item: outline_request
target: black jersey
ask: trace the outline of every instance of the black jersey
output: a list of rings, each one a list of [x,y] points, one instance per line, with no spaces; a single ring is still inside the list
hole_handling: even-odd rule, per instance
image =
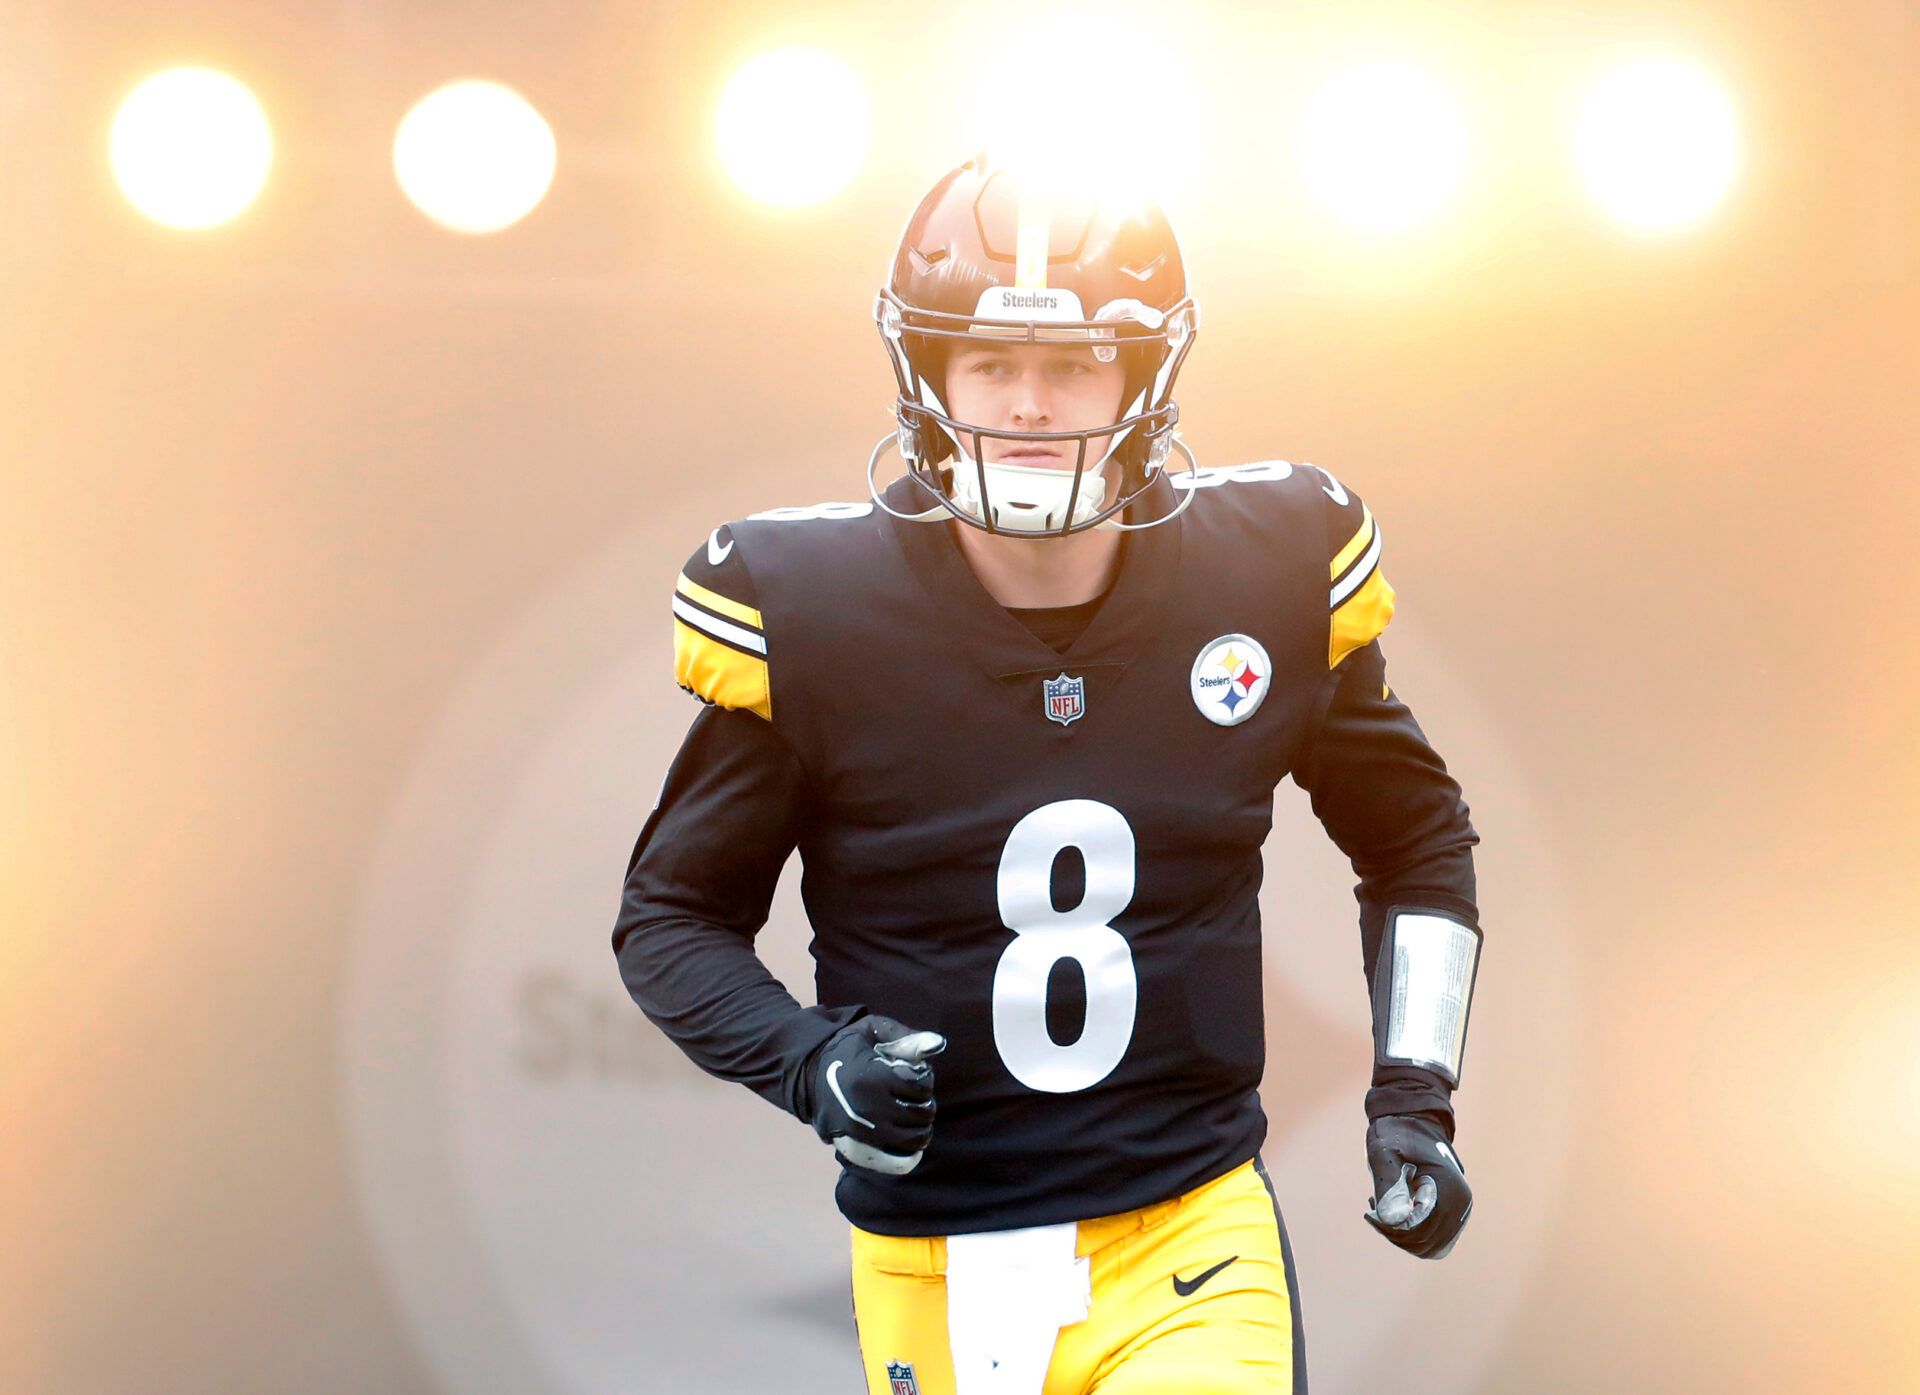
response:
[[[1155,486],[1157,510],[1192,488],[1191,507],[1164,525],[1129,535],[1120,571],[1090,625],[1060,654],[988,595],[942,523],[903,522],[866,503],[775,510],[718,528],[688,562],[674,595],[677,678],[716,709],[697,720],[632,860],[616,945],[633,996],[702,1066],[793,1108],[804,1054],[864,1010],[944,1034],[951,1045],[936,1063],[938,1124],[920,1167],[900,1178],[845,1166],[836,1199],[852,1222],[883,1234],[933,1234],[1043,1224],[1123,1211],[1180,1193],[1254,1156],[1266,1129],[1257,1093],[1265,1055],[1257,894],[1276,783],[1292,772],[1359,871],[1368,974],[1387,903],[1413,900],[1474,918],[1470,826],[1457,786],[1385,682],[1377,640],[1394,609],[1372,512],[1324,471],[1272,461]],[[750,952],[782,862],[798,846],[821,1008],[800,1011]],[[1408,1067],[1377,1075],[1369,1113],[1446,1109],[1445,1082]]]

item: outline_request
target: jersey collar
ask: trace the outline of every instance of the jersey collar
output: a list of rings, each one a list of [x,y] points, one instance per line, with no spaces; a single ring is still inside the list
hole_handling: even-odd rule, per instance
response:
[[[947,634],[996,677],[1007,678],[1102,668],[1125,669],[1153,631],[1153,620],[1169,586],[1179,556],[1183,518],[1175,518],[1162,525],[1127,535],[1118,573],[1103,605],[1080,637],[1062,655],[1037,638],[984,588],[951,534],[951,521],[909,522],[882,513],[882,521],[935,612],[940,633]],[[1157,517],[1178,505],[1177,493],[1163,473],[1128,512],[1135,517]],[[923,502],[916,485],[904,477],[887,487],[885,501],[900,512],[912,512]]]

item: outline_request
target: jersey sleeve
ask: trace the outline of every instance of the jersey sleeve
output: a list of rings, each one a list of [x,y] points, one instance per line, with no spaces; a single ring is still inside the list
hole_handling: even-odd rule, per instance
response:
[[[759,717],[715,706],[699,714],[688,732],[630,858],[612,942],[622,978],[634,1002],[701,1070],[747,1086],[778,1106],[799,1114],[804,1104],[803,1066],[810,1054],[863,1008],[802,1008],[756,955],[752,942],[766,920],[782,868],[797,845],[807,803],[805,773],[779,733]]]
[[[1450,910],[1478,926],[1473,848],[1479,841],[1460,788],[1404,702],[1389,692],[1380,644],[1375,640],[1349,655],[1338,670],[1324,716],[1314,727],[1294,780],[1310,794],[1313,811],[1351,863],[1357,877],[1363,972],[1370,989],[1374,981],[1389,912],[1395,905]],[[1439,1074],[1409,1065],[1376,1066],[1366,1101],[1368,1118],[1427,1111],[1451,1127],[1451,1088]]]
[[[1327,492],[1330,598],[1328,686],[1293,769],[1296,783],[1309,794],[1314,812],[1356,871],[1365,982],[1373,984],[1389,911],[1396,906],[1430,907],[1454,912],[1478,926],[1473,848],[1479,841],[1459,785],[1407,706],[1390,688],[1379,638],[1393,614],[1393,592],[1379,572],[1380,533],[1370,511],[1356,496],[1330,481]],[[1368,1118],[1428,1111],[1451,1128],[1450,1088],[1443,1077],[1417,1066],[1377,1066],[1365,1104]]]
[[[680,686],[709,705],[751,713],[770,722],[773,718],[767,637],[753,579],[728,525],[721,525],[689,559],[677,579],[672,604],[674,623],[674,675]]]
[[[1381,636],[1394,614],[1395,594],[1381,570],[1382,538],[1380,527],[1365,502],[1320,468],[1311,467],[1322,479],[1329,564],[1329,669],[1336,668],[1347,655]]]

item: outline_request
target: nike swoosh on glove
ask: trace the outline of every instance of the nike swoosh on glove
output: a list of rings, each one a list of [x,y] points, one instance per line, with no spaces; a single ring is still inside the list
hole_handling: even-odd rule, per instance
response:
[[[935,1115],[933,1070],[924,1060],[945,1048],[945,1038],[935,1032],[915,1031],[891,1018],[870,1014],[850,1023],[820,1048],[812,1065],[812,1126],[850,1164],[890,1175],[902,1175],[914,1169],[930,1141]]]
[[[1374,1198],[1363,1218],[1393,1244],[1421,1258],[1440,1259],[1450,1252],[1472,1211],[1473,1197],[1461,1164],[1440,1125],[1419,1115],[1388,1115],[1370,1122],[1366,1138],[1367,1156],[1374,1183]]]

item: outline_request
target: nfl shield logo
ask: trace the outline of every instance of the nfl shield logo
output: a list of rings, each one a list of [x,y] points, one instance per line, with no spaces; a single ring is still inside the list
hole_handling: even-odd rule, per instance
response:
[[[919,1395],[919,1390],[911,1363],[888,1362],[887,1373],[890,1384],[890,1395]]]
[[[1047,718],[1063,725],[1069,724],[1083,715],[1085,708],[1084,679],[1080,677],[1069,677],[1063,673],[1052,680],[1043,680],[1043,697]]]

